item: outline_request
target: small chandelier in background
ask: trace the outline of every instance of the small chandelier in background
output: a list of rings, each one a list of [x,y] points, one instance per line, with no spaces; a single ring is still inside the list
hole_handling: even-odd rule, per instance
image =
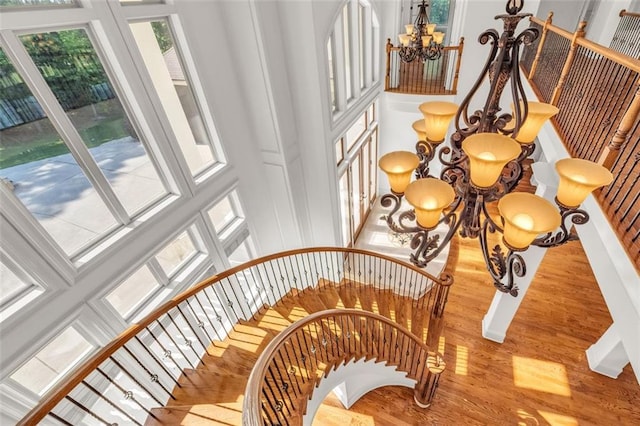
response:
[[[442,44],[444,39],[445,33],[435,31],[436,23],[430,23],[426,9],[430,5],[426,4],[426,0],[422,0],[417,17],[414,23],[405,25],[406,34],[399,34],[399,40],[401,44],[399,55],[403,62],[409,63],[417,59],[424,61],[438,59],[442,56],[443,48]]]
[[[519,47],[533,42],[539,35],[537,28],[528,28],[515,37],[515,30],[520,20],[532,14],[522,13],[523,1],[509,0],[506,7],[507,14],[496,16],[504,22],[504,33],[491,29],[479,35],[480,44],[491,44],[490,54],[477,81],[460,106],[449,102],[425,102],[419,106],[424,118],[413,124],[418,137],[416,152],[398,151],[380,157],[379,165],[389,178],[391,193],[381,197],[381,205],[392,210],[384,217],[390,229],[398,233],[412,234],[410,261],[418,267],[424,267],[440,253],[458,231],[462,238],[478,238],[487,268],[497,289],[515,297],[519,292],[514,277],[524,277],[527,267],[521,253],[530,246],[553,247],[578,238],[571,230],[571,226],[587,223],[589,215],[578,207],[592,190],[611,183],[613,176],[606,168],[586,160],[570,158],[558,161],[555,166],[560,178],[555,202],[557,206],[537,195],[513,191],[523,176],[523,162],[534,152],[537,134],[545,122],[559,111],[555,106],[537,102],[527,102],[519,71]],[[444,140],[450,123],[455,115],[455,130],[451,137],[451,147],[440,148],[438,159],[442,166],[439,180],[430,175],[429,164],[436,156],[436,149]],[[487,77],[491,85],[482,109],[469,114],[470,101]],[[510,79],[511,97],[511,113],[501,113],[500,101],[503,90]],[[501,220],[491,218],[487,205],[496,201]],[[502,233],[501,243],[489,248],[489,234]],[[443,238],[433,232],[441,223],[449,227]],[[413,208],[400,213],[403,196]],[[413,172],[417,180],[411,182]]]

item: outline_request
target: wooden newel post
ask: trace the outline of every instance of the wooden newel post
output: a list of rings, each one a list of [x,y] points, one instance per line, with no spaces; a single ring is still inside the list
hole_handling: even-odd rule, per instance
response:
[[[584,30],[587,24],[587,21],[581,21],[572,39],[570,48],[563,68],[556,86],[553,92],[550,103],[557,106],[560,96],[561,92],[566,80],[566,78],[570,70],[575,54],[577,46],[577,42],[578,38],[582,38],[585,34]]]
[[[436,352],[429,352],[426,360],[423,361],[421,356],[421,361],[425,363],[423,372],[421,377],[417,382],[414,389],[414,400],[419,407],[424,408],[428,408],[431,404],[439,383],[440,374],[441,374],[445,367],[445,363],[440,354]]]
[[[626,142],[629,132],[640,115],[640,84],[638,84],[634,97],[629,107],[622,118],[609,144],[605,147],[597,163],[610,170],[618,156],[624,143]]]
[[[550,11],[543,27],[541,37],[537,49],[535,57],[530,70],[528,78],[531,80],[534,75],[539,62],[541,52],[543,48],[548,32],[548,28],[552,23],[553,12]]]
[[[455,94],[457,93],[457,88],[459,76],[459,72],[460,68],[464,45],[464,37],[461,37],[459,42],[458,49],[458,54],[456,66],[454,76],[452,87],[452,93]]]
[[[386,64],[385,85],[385,90],[389,90],[390,86],[390,79],[391,57],[391,49],[393,46],[390,38],[387,39],[386,48]]]

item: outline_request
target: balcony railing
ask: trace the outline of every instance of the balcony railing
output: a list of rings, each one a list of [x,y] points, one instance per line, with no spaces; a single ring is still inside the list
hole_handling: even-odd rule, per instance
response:
[[[210,353],[213,342],[221,342],[237,324],[255,317],[263,307],[275,305],[283,297],[308,288],[322,289],[337,286],[363,287],[380,298],[394,293],[428,317],[425,341],[428,347],[436,347],[441,330],[444,310],[452,280],[450,276],[437,278],[413,266],[390,257],[358,249],[330,248],[310,248],[284,252],[256,259],[209,278],[162,305],[138,323],[132,325],[119,336],[72,372],[68,377],[45,395],[37,406],[20,421],[18,425],[35,425],[45,420],[55,424],[77,425],[82,424],[145,424],[150,418],[160,422],[156,409],[180,402],[177,397],[183,381],[191,379],[184,372],[202,367],[215,368],[214,356]],[[390,362],[422,361],[411,367],[421,385],[415,389],[417,401],[430,401],[438,377],[423,370],[431,367],[436,371],[445,364],[438,364],[439,356],[431,353],[429,359],[424,358],[425,345],[417,336],[406,337],[408,332],[390,324],[397,318],[382,319],[376,316],[368,320],[374,332],[374,339],[358,341],[374,344],[382,351],[395,350],[395,342],[411,344],[419,349],[419,358],[385,358]],[[352,311],[345,317],[341,312],[318,316],[317,320],[335,317],[355,325]],[[333,338],[339,335],[349,339],[335,328]],[[272,399],[267,404],[278,405],[278,399]]]
[[[633,263],[640,271],[640,192],[638,188],[640,176],[640,60],[633,58],[583,38],[586,22],[581,22],[574,34],[552,25],[552,13],[545,22],[532,16],[532,25],[540,29],[541,35],[537,42],[524,49],[521,64],[534,90],[542,101],[557,105],[561,112],[551,120],[571,156],[595,161],[610,169],[614,176],[614,182],[595,195]]]
[[[461,38],[458,46],[444,46],[441,58],[423,61],[417,59],[407,64],[401,60],[399,54],[400,47],[393,46],[390,39],[387,40],[386,51],[386,62],[385,91],[398,93],[436,95],[453,95],[457,94],[458,76],[465,39]]]
[[[306,404],[321,380],[341,364],[362,359],[385,363],[415,380],[414,398],[423,407],[430,405],[438,385],[439,377],[445,366],[441,356],[432,351],[419,339],[405,328],[378,314],[350,309],[333,309],[313,314],[293,324],[271,341],[259,358],[252,372],[246,387],[243,411],[243,425],[248,426],[273,425],[296,425],[302,423],[302,418],[306,411]]]

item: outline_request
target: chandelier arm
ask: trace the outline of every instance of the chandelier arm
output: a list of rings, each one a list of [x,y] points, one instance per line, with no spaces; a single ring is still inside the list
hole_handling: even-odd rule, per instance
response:
[[[415,214],[415,210],[411,209],[412,210],[407,210],[401,213],[398,217],[398,224],[403,233],[411,233],[418,232],[422,230],[421,226],[417,226],[407,225],[403,222],[409,220],[407,221],[415,222],[416,218]]]
[[[481,34],[477,40],[483,45],[492,40],[492,46],[486,61],[478,78],[462,102],[455,116],[455,127],[458,133],[462,131],[460,125],[460,117],[462,116],[466,128],[471,128],[473,125],[468,113],[468,108],[471,100],[484,80],[497,53],[499,36],[498,32],[494,29],[489,29]]]
[[[512,67],[507,74],[504,71],[510,64],[504,59],[508,57],[509,50],[508,45],[509,34],[504,31],[497,43],[500,49],[495,60],[491,65],[488,72],[490,82],[489,95],[486,100],[483,108],[480,112],[479,123],[479,132],[492,132],[496,131],[496,113],[500,110],[499,101],[508,77],[512,70]]]
[[[448,167],[452,167],[457,166],[467,160],[467,155],[463,152],[460,153],[460,157],[456,157],[451,160],[447,160],[443,157],[448,154],[452,151],[450,147],[445,146],[440,150],[438,154],[438,158],[441,164]]]
[[[491,226],[492,232],[498,231],[499,233],[503,234],[504,232],[502,226],[497,224],[493,219],[489,213],[487,207],[487,203],[483,202],[482,205],[482,211],[485,217],[485,221],[490,223],[486,226]],[[502,221],[503,223],[503,221],[502,217],[500,217]]]
[[[581,225],[587,223],[590,217],[586,211],[579,209],[566,208],[561,206],[561,221],[560,230],[555,233],[550,232],[534,240],[531,245],[547,248],[559,246],[571,241],[578,240],[578,236],[574,232],[570,232],[573,225]],[[570,218],[571,223],[567,223]]]
[[[528,104],[519,69],[519,55],[520,45],[523,44],[526,46],[531,45],[539,36],[539,29],[531,27],[521,32],[515,39],[513,46],[511,78],[511,88],[516,122],[514,128],[508,131],[515,140],[523,123],[528,114]]]
[[[434,229],[428,230],[423,228],[413,236],[411,243],[411,249],[415,251],[410,255],[410,261],[415,265],[421,268],[427,266],[429,262],[436,258],[449,243],[457,231],[461,223],[455,211],[452,211],[439,221],[439,224],[443,222],[448,223],[453,222],[449,228],[443,239],[440,239],[440,234],[428,235]]]
[[[500,179],[500,183],[503,185],[504,191],[501,196],[506,194],[512,191],[517,185],[520,181],[524,175],[522,163],[519,159],[509,162],[505,168],[509,171],[508,176],[501,175]]]
[[[406,63],[410,63],[411,62],[415,59],[418,52],[417,49],[407,46],[402,46],[399,51],[399,55],[402,61]]]
[[[416,153],[420,160],[419,166],[415,169],[415,173],[416,179],[424,178],[429,176],[429,164],[434,158],[436,153],[436,149],[432,144],[427,141],[418,141],[416,144]]]
[[[494,281],[494,286],[499,292],[508,293],[514,297],[518,296],[518,288],[514,281],[514,276],[523,277],[526,272],[526,263],[519,253],[509,249],[506,256],[500,244],[496,244],[491,252],[489,251],[487,233],[489,232],[494,233],[496,230],[492,221],[485,220],[482,231],[480,234],[480,244],[487,269]],[[506,284],[501,281],[506,277]]]
[[[402,194],[389,193],[382,196],[381,199],[381,206],[385,208],[393,207],[390,212],[382,217],[386,222],[389,228],[395,232],[400,233],[407,233],[412,232],[401,227],[401,224],[396,224],[394,221],[393,216],[397,213],[401,206]]]

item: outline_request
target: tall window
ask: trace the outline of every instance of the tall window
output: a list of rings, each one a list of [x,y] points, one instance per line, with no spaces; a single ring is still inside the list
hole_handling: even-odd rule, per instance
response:
[[[12,339],[23,331],[19,345],[3,352],[0,400],[12,400],[11,413],[22,413],[106,341],[168,299],[216,272],[254,257],[256,252],[236,187],[239,173],[225,166],[225,156],[192,55],[177,3],[157,0],[0,0],[0,221],[0,320]],[[52,322],[57,332],[50,336]]]
[[[367,0],[350,0],[343,8],[335,22],[334,27],[326,46],[326,51],[329,81],[330,103],[334,119],[345,111],[367,92],[380,79],[378,70],[380,43],[379,25],[375,13]]]
[[[427,12],[428,13],[430,22],[437,24],[437,31],[445,32],[445,44],[449,38],[449,29],[453,16],[454,4],[455,0],[427,0],[428,7]],[[414,22],[417,17],[419,10],[419,6],[422,2],[422,0],[403,0],[409,4],[403,6],[409,8],[409,19],[405,22]]]
[[[342,244],[347,247],[354,244],[369,213],[376,197],[377,157],[378,133],[377,108],[379,102],[375,99],[347,129],[341,137],[335,143],[341,222]]]

